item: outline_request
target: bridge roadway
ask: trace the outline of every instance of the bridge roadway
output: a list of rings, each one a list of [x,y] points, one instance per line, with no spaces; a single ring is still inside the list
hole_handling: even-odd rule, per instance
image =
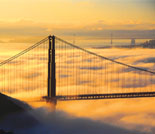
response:
[[[91,94],[83,95],[85,94],[81,95],[72,95],[56,96],[56,99],[61,101],[76,100],[86,100],[101,99],[112,99],[127,98],[132,98],[147,97],[155,97],[155,92],[134,92],[130,93],[120,93],[104,94]]]

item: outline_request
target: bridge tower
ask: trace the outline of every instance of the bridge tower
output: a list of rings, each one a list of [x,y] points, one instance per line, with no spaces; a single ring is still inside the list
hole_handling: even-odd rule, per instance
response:
[[[136,44],[135,38],[132,38],[131,41],[131,47],[134,47]]]
[[[49,43],[48,58],[48,83],[47,92],[48,98],[53,99],[57,98],[56,97],[56,69],[55,65],[56,67],[55,60],[55,36],[50,36],[48,37],[49,39]]]
[[[111,48],[113,45],[113,34],[111,32]]]

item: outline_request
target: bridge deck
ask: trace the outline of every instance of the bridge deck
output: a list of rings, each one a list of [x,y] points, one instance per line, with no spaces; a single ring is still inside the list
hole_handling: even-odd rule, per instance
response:
[[[155,92],[134,92],[130,93],[121,93],[105,94],[96,94],[80,95],[73,95],[59,96],[55,97],[58,98],[56,99],[61,101],[74,100],[85,100],[100,99],[111,99],[126,98],[132,98],[147,97],[155,97]]]

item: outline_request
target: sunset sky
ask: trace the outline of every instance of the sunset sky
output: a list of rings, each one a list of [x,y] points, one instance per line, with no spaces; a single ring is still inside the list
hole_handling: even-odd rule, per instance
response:
[[[42,134],[61,133],[100,134],[104,133],[117,134],[133,133],[140,134],[155,134],[155,97],[152,96],[155,91],[155,49],[144,48],[135,46],[150,40],[155,39],[155,0],[0,0],[0,92],[11,97],[25,101],[23,104],[13,99],[13,103],[22,105],[21,109],[29,104],[33,109],[29,108],[28,115],[24,110],[24,114],[16,113],[0,120],[0,125],[6,132],[10,130],[17,134]],[[69,101],[57,101],[57,106],[51,103],[57,99],[68,95],[76,95],[81,99],[79,95],[86,95],[90,96],[85,100]],[[48,97],[49,85],[54,84],[52,76],[56,76],[56,96]],[[50,43],[50,38],[44,38],[50,35],[58,36],[55,41],[55,53],[53,53],[54,44],[54,40]],[[141,95],[145,98],[130,98],[130,93],[135,93],[137,97]],[[54,58],[53,54],[55,54],[55,75],[53,69]],[[108,99],[100,100],[104,93]],[[92,95],[99,96],[94,99]],[[116,95],[116,93],[122,93],[122,95]],[[124,99],[116,99],[120,96]],[[56,109],[51,113],[53,107]],[[3,121],[6,126],[3,128]],[[148,94],[150,98],[146,98]],[[111,99],[112,95],[115,99]],[[1,103],[2,106],[6,104]],[[48,109],[44,108],[48,106]]]
[[[153,0],[92,0],[0,0],[0,40],[1,42],[10,40],[15,41],[23,41],[29,38],[41,37],[46,36],[50,34],[64,35],[71,34],[79,34],[83,32],[88,36],[92,32],[108,30],[155,30],[155,1]]]

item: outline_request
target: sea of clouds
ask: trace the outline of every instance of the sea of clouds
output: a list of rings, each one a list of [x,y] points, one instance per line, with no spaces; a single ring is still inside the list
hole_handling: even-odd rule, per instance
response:
[[[12,131],[16,134],[104,134],[145,134],[147,133],[140,132],[133,130],[129,130],[119,127],[114,126],[100,121],[88,119],[89,118],[80,118],[72,116],[64,112],[60,111],[55,111],[51,112],[44,108],[40,108],[38,109],[34,109],[31,111],[23,113],[11,115],[6,118],[0,123],[0,127],[6,130]]]

